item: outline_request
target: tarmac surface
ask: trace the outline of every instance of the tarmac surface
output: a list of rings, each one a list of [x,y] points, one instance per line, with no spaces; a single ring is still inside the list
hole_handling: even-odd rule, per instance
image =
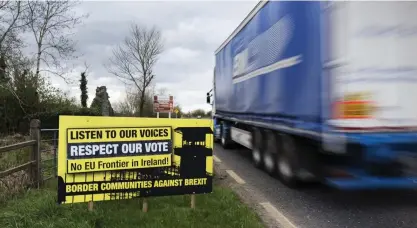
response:
[[[258,203],[263,206],[269,215],[281,223],[278,227],[291,228],[357,228],[394,228],[398,227],[417,228],[417,191],[380,190],[376,191],[340,191],[328,188],[320,184],[312,184],[300,190],[292,190],[281,184],[279,180],[270,176],[263,171],[254,167],[251,161],[249,150],[242,148],[234,150],[225,150],[220,145],[216,144],[214,149],[215,163],[220,163],[225,167],[230,179],[235,181],[237,185],[240,185],[250,190],[250,194],[258,196]]]

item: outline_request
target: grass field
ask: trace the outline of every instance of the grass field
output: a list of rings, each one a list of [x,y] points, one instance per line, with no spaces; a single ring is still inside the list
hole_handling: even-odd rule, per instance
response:
[[[215,187],[213,194],[199,195],[196,196],[196,209],[192,210],[190,207],[190,196],[157,197],[148,199],[149,210],[146,214],[141,211],[142,205],[140,199],[118,201],[94,202],[94,211],[88,212],[86,203],[67,205],[56,205],[56,191],[51,187],[40,190],[31,190],[24,195],[11,200],[6,204],[0,206],[0,227],[5,228],[13,227],[14,228],[53,228],[88,228],[92,227],[99,228],[129,228],[133,227],[150,228],[160,228],[164,227],[171,228],[204,228],[202,227],[219,228],[233,227],[240,228],[259,228],[263,226],[256,214],[239,200],[237,196],[229,189],[224,187]]]

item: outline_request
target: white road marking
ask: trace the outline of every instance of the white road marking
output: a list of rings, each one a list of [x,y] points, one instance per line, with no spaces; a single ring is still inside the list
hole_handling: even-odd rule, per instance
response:
[[[264,207],[264,208],[271,216],[275,218],[277,222],[283,226],[285,228],[296,228],[298,227],[294,224],[284,215],[270,203],[268,202],[264,202],[259,204]]]
[[[213,155],[213,158],[214,162],[221,163],[221,161],[217,156]]]
[[[226,170],[227,173],[239,184],[245,184],[246,182],[241,178],[232,170]]]

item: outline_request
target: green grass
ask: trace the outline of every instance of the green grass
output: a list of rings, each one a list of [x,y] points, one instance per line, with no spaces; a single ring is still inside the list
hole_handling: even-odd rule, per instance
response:
[[[238,197],[228,188],[220,187],[215,187],[212,194],[196,195],[196,209],[192,210],[190,207],[190,196],[156,197],[148,199],[149,210],[146,214],[141,211],[142,205],[140,199],[100,202],[94,202],[94,211],[88,212],[86,203],[81,203],[69,205],[57,205],[55,201],[56,199],[56,191],[51,188],[36,190],[31,190],[24,195],[9,201],[4,207],[0,208],[0,227],[5,228],[11,227],[20,228],[26,227],[35,228],[85,228],[90,227],[105,228],[128,228],[132,227],[151,228],[159,228],[163,227],[172,228],[201,228],[205,227],[216,228],[236,227],[243,228],[257,228],[263,227],[259,219],[254,212],[245,205],[239,201]]]

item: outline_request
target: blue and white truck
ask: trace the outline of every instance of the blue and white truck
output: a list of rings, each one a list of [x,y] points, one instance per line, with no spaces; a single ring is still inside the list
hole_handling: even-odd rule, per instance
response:
[[[212,104],[216,138],[225,149],[237,143],[251,150],[253,163],[271,174],[276,174],[285,185],[293,188],[310,179],[318,180],[339,189],[416,188],[417,184],[417,55],[417,2],[387,2],[337,1],[331,2],[261,1],[215,52],[214,82],[212,92],[207,94],[207,102]]]

